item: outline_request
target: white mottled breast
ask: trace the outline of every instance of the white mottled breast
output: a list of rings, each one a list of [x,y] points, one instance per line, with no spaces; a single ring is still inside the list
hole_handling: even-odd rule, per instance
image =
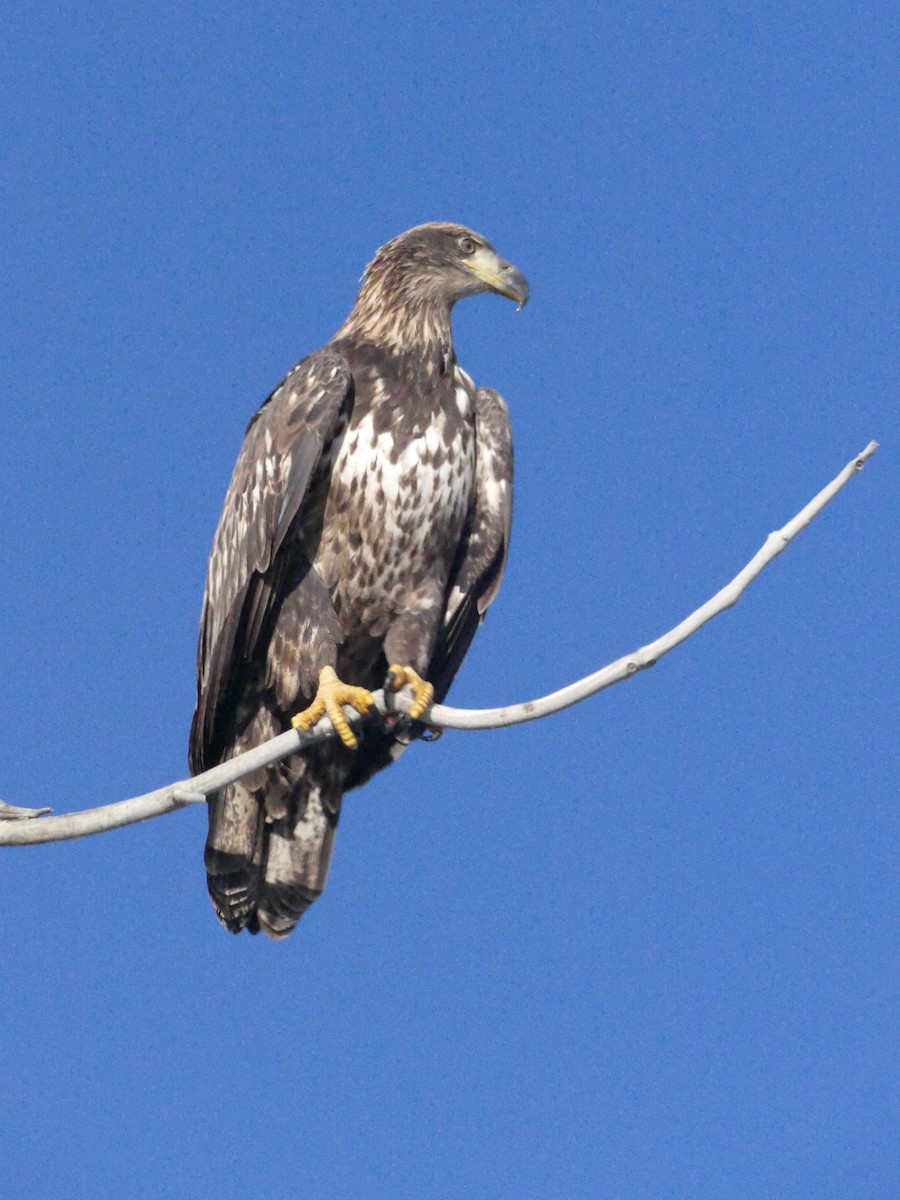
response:
[[[361,626],[384,625],[385,618],[402,611],[416,611],[441,599],[472,500],[475,471],[474,391],[471,380],[457,369],[443,383],[437,402],[412,414],[403,413],[387,427],[377,407],[385,398],[376,383],[371,402],[350,424],[335,449],[321,537],[314,560],[318,573],[331,589],[345,620],[357,618]]]

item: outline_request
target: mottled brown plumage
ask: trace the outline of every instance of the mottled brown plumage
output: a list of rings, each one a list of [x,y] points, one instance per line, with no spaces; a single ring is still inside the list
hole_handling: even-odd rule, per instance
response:
[[[190,737],[190,769],[197,773],[283,731],[314,696],[321,667],[332,666],[343,681],[372,689],[382,685],[389,662],[411,667],[434,684],[437,699],[444,697],[501,579],[508,545],[512,495],[512,447],[506,405],[496,392],[477,388],[458,366],[451,340],[450,312],[457,299],[491,289],[525,304],[526,281],[479,236],[461,226],[439,223],[412,228],[382,248],[367,269],[356,305],[329,345],[297,364],[250,422],[225,502],[209,562],[198,653],[198,699]],[[380,726],[368,724],[355,749],[333,739],[244,779],[211,798],[205,859],[212,902],[225,927],[284,937],[324,887],[342,795],[397,757],[405,744]]]

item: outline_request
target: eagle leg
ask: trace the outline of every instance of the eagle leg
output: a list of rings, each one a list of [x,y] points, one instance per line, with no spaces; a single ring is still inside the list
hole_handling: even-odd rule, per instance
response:
[[[413,701],[406,714],[409,719],[415,720],[422,716],[431,704],[434,696],[434,689],[432,685],[422,679],[412,667],[396,665],[389,666],[385,683],[385,689],[398,693],[406,684],[410,685],[413,691]]]
[[[341,681],[332,666],[325,666],[320,670],[318,687],[315,698],[309,707],[292,718],[291,723],[294,728],[309,731],[324,715],[328,716],[345,747],[356,748],[357,740],[342,710],[342,705],[348,705],[363,715],[374,705],[374,698],[367,689],[347,684]]]

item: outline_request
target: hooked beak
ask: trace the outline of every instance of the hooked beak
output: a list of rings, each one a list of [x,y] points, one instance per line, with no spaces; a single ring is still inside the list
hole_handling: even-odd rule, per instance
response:
[[[464,264],[485,284],[487,288],[516,302],[519,311],[525,306],[529,297],[529,287],[525,276],[516,268],[485,247],[480,247],[471,258],[463,260]]]

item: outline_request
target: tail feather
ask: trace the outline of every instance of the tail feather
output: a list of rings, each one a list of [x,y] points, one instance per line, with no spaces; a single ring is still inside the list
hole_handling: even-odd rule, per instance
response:
[[[321,788],[311,785],[304,798],[299,816],[273,824],[270,831],[264,876],[257,905],[257,916],[260,928],[271,937],[278,939],[287,936],[307,909],[321,894],[325,887],[333,849],[339,806],[323,804]]]
[[[301,770],[301,778],[292,777],[287,793],[281,785],[288,783],[277,770],[265,773],[264,785],[249,790],[242,781],[224,790],[209,803],[209,833],[205,854],[209,893],[220,922],[233,932],[261,930],[274,940],[286,937],[312,902],[323,892],[330,864],[340,804],[340,795],[325,797],[322,784]],[[279,814],[276,818],[264,815],[265,803]]]
[[[209,803],[209,830],[204,857],[209,891],[216,913],[223,925],[234,933],[245,927],[257,904],[265,854],[265,829],[261,804],[254,794],[238,782],[211,799]]]

